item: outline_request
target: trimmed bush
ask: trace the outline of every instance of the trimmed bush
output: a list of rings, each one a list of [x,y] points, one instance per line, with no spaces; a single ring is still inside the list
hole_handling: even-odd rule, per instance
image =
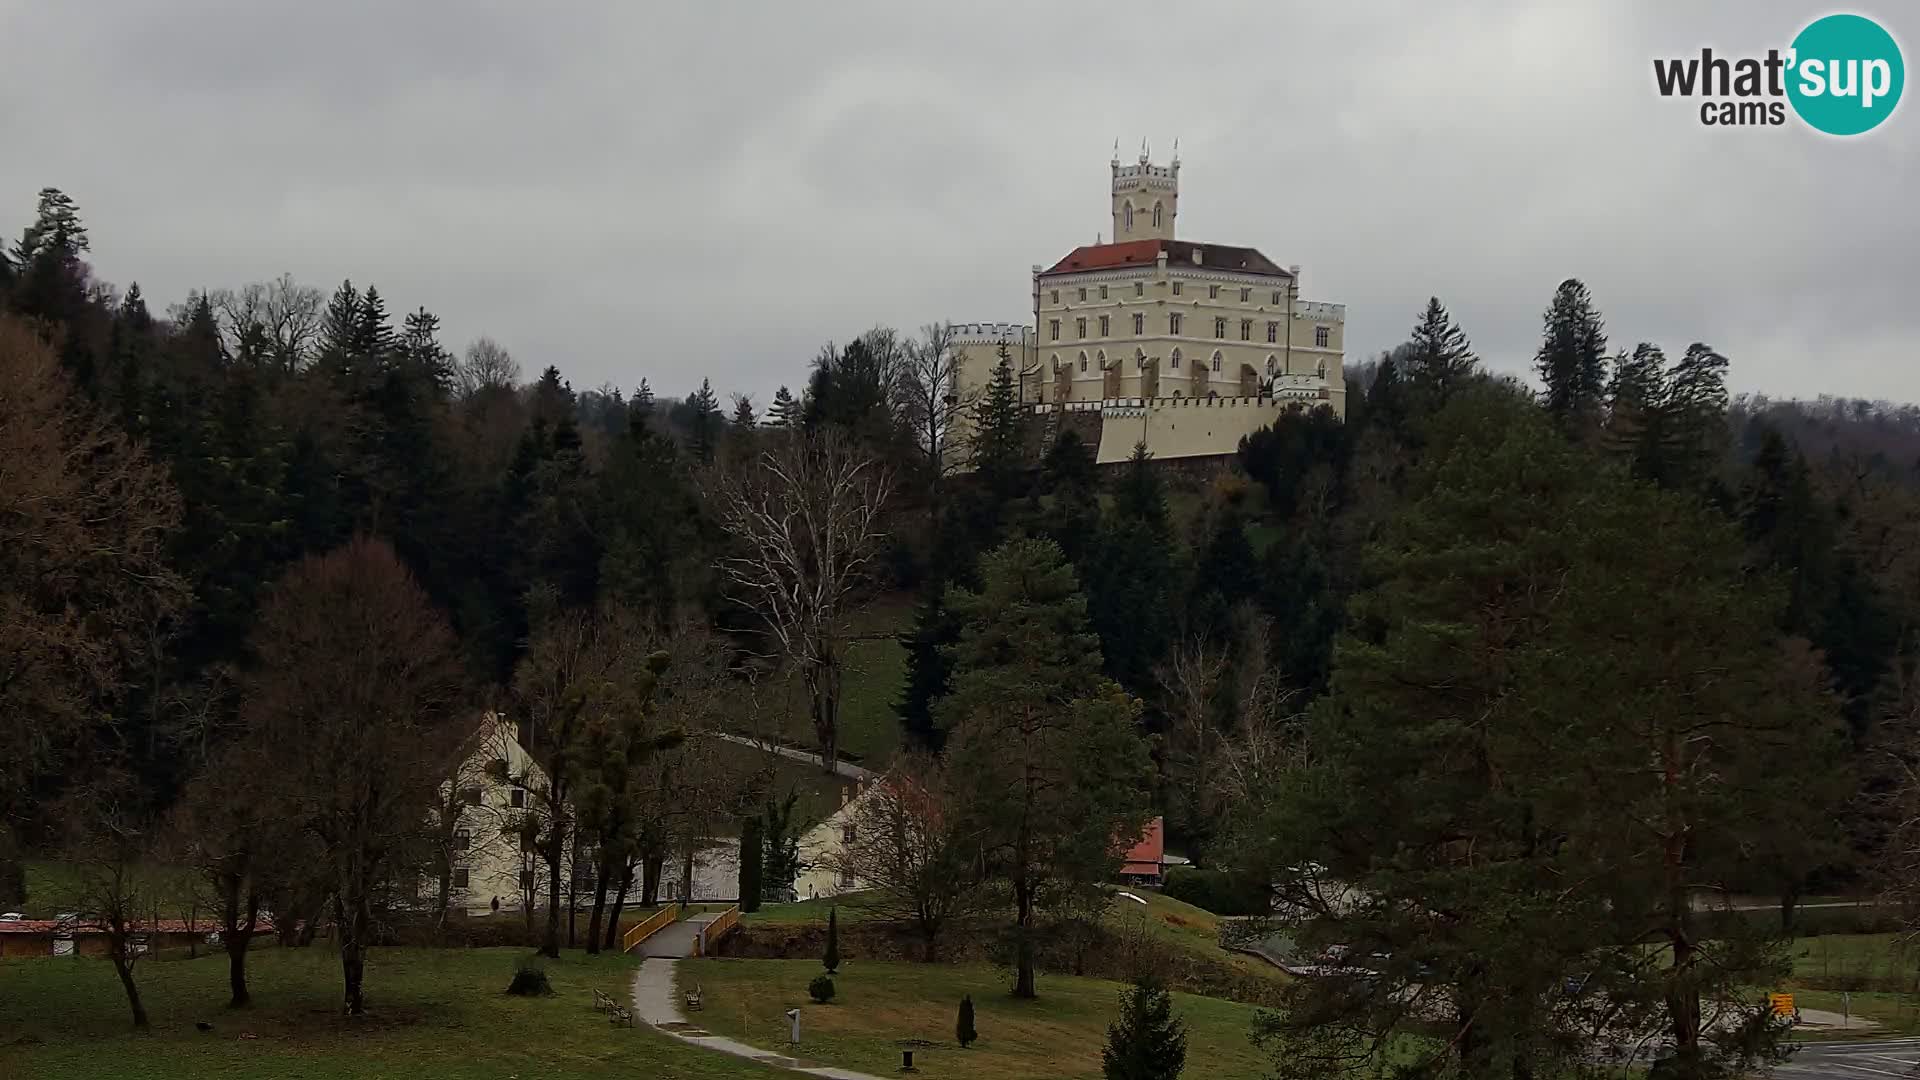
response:
[[[965,995],[960,1003],[955,1032],[957,1043],[964,1049],[978,1038],[975,1026],[975,1011],[970,995]]]
[[[835,993],[835,987],[832,979],[824,973],[814,977],[808,985],[808,992],[811,998],[817,1003],[824,1004],[830,1001]]]
[[[1225,871],[1187,867],[1175,867],[1169,871],[1162,889],[1163,894],[1203,909],[1217,915],[1230,916],[1264,915],[1269,913],[1269,891],[1255,879]]]
[[[544,996],[553,994],[548,975],[544,969],[534,958],[526,957],[519,961],[512,979],[506,992],[511,995],[520,996]]]
[[[830,908],[826,942],[823,958],[823,966],[829,974],[836,974],[840,959],[837,925],[837,908]]]

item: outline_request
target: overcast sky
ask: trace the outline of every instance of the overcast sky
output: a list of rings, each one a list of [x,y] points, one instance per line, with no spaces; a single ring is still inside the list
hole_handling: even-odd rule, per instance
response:
[[[683,395],[709,374],[720,391],[798,385],[817,346],[879,324],[1030,319],[1029,270],[1108,230],[1107,167],[1115,137],[1129,156],[1147,136],[1159,158],[1180,138],[1182,238],[1256,246],[1280,264],[1302,263],[1305,298],[1346,303],[1350,362],[1398,343],[1429,294],[1440,295],[1494,368],[1524,370],[1537,343],[1540,312],[1560,279],[1579,275],[1593,288],[1616,346],[1652,339],[1673,355],[1700,339],[1731,355],[1735,390],[1920,398],[1920,103],[1910,101],[1871,135],[1833,140],[1800,127],[1703,128],[1694,105],[1654,94],[1651,58],[1782,48],[1826,3],[1191,3],[739,4],[270,0],[0,0],[0,231],[17,236],[42,185],[61,186],[78,201],[92,232],[96,272],[121,286],[137,279],[159,308],[194,290],[291,274],[309,284],[376,283],[396,313],[422,305],[442,315],[451,347],[491,334],[528,370],[556,363],[578,389],[610,382]],[[1915,58],[1920,8],[1887,0],[1853,10],[1879,18]]]

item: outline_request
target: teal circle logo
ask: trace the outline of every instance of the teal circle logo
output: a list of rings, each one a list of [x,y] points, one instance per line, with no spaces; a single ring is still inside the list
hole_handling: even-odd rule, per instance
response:
[[[1854,14],[1833,14],[1819,19],[1804,27],[1792,42],[1788,94],[1794,110],[1808,125],[1829,135],[1850,136],[1868,132],[1883,122],[1897,107],[1904,85],[1904,66],[1899,47],[1891,35],[1873,20]]]

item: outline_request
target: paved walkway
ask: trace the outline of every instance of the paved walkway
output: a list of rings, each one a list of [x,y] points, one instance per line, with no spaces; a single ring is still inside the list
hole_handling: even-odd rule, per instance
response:
[[[822,760],[820,753],[804,751],[762,740],[727,733],[711,732],[712,736],[720,740],[765,751],[793,760],[819,766]],[[873,780],[876,774],[870,770],[841,760],[835,760],[834,771],[842,777],[864,783]]]
[[[666,1034],[701,1047],[801,1074],[837,1080],[882,1080],[875,1075],[808,1063],[800,1059],[760,1049],[704,1030],[688,1022],[680,1010],[675,987],[679,963],[677,959],[654,958],[644,961],[635,976],[632,989],[633,1011],[638,1018]]]
[[[636,949],[641,955],[651,958],[685,958],[691,956],[699,931],[699,924],[689,920],[678,920],[663,927],[646,938]]]

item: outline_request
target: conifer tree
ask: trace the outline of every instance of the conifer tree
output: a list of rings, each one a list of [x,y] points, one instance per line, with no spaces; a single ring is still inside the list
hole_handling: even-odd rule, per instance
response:
[[[1630,355],[1623,352],[1615,361],[1609,389],[1603,445],[1608,452],[1627,461],[1636,476],[1651,479],[1658,469],[1656,458],[1661,447],[1663,409],[1667,396],[1667,375],[1664,353],[1655,345],[1643,342],[1637,345]]]
[[[1727,413],[1730,397],[1725,383],[1729,360],[1706,344],[1693,343],[1673,366],[1660,410],[1658,462],[1651,475],[1663,485],[1678,490],[1698,490],[1707,482],[1725,455],[1728,446]]]
[[[975,1025],[975,1010],[970,995],[964,995],[960,1003],[955,1031],[956,1041],[962,1049],[968,1048],[978,1037]]]
[[[1536,355],[1535,368],[1544,386],[1541,403],[1563,432],[1578,438],[1588,438],[1598,424],[1607,374],[1606,336],[1604,325],[1585,284],[1570,277],[1559,286],[1543,318],[1543,342]]]
[[[1432,297],[1410,335],[1406,374],[1431,408],[1443,404],[1459,385],[1473,374],[1478,362],[1467,338],[1437,297]]]
[[[319,329],[318,362],[337,378],[350,372],[354,366],[356,344],[361,325],[361,298],[351,280],[343,280],[334,292],[321,316]]]
[[[1103,1049],[1103,1076],[1108,1080],[1175,1080],[1183,1071],[1186,1057],[1187,1035],[1184,1022],[1173,1015],[1170,994],[1149,975],[1120,995],[1121,1014],[1109,1025],[1106,1045]]]
[[[985,393],[976,408],[972,458],[975,469],[988,489],[1002,505],[1016,497],[1025,468],[1021,421],[1010,354],[1004,343]]]
[[[935,717],[935,702],[948,692],[951,669],[947,651],[959,637],[959,624],[945,606],[945,582],[935,581],[915,608],[913,628],[901,638],[907,653],[905,684],[901,699],[895,707],[905,737],[913,747],[937,753],[945,739]]]
[[[837,926],[837,907],[830,908],[825,947],[822,961],[825,972],[836,975],[840,960]]]
[[[799,403],[794,398],[787,386],[782,385],[777,390],[768,414],[768,425],[782,429],[789,429],[797,424],[800,413]]]
[[[686,400],[692,412],[689,445],[689,449],[695,461],[701,464],[712,464],[717,450],[723,421],[710,380],[704,378],[700,388]]]
[[[729,421],[735,432],[751,432],[759,425],[751,399],[748,395],[736,393],[732,397],[733,411]]]

